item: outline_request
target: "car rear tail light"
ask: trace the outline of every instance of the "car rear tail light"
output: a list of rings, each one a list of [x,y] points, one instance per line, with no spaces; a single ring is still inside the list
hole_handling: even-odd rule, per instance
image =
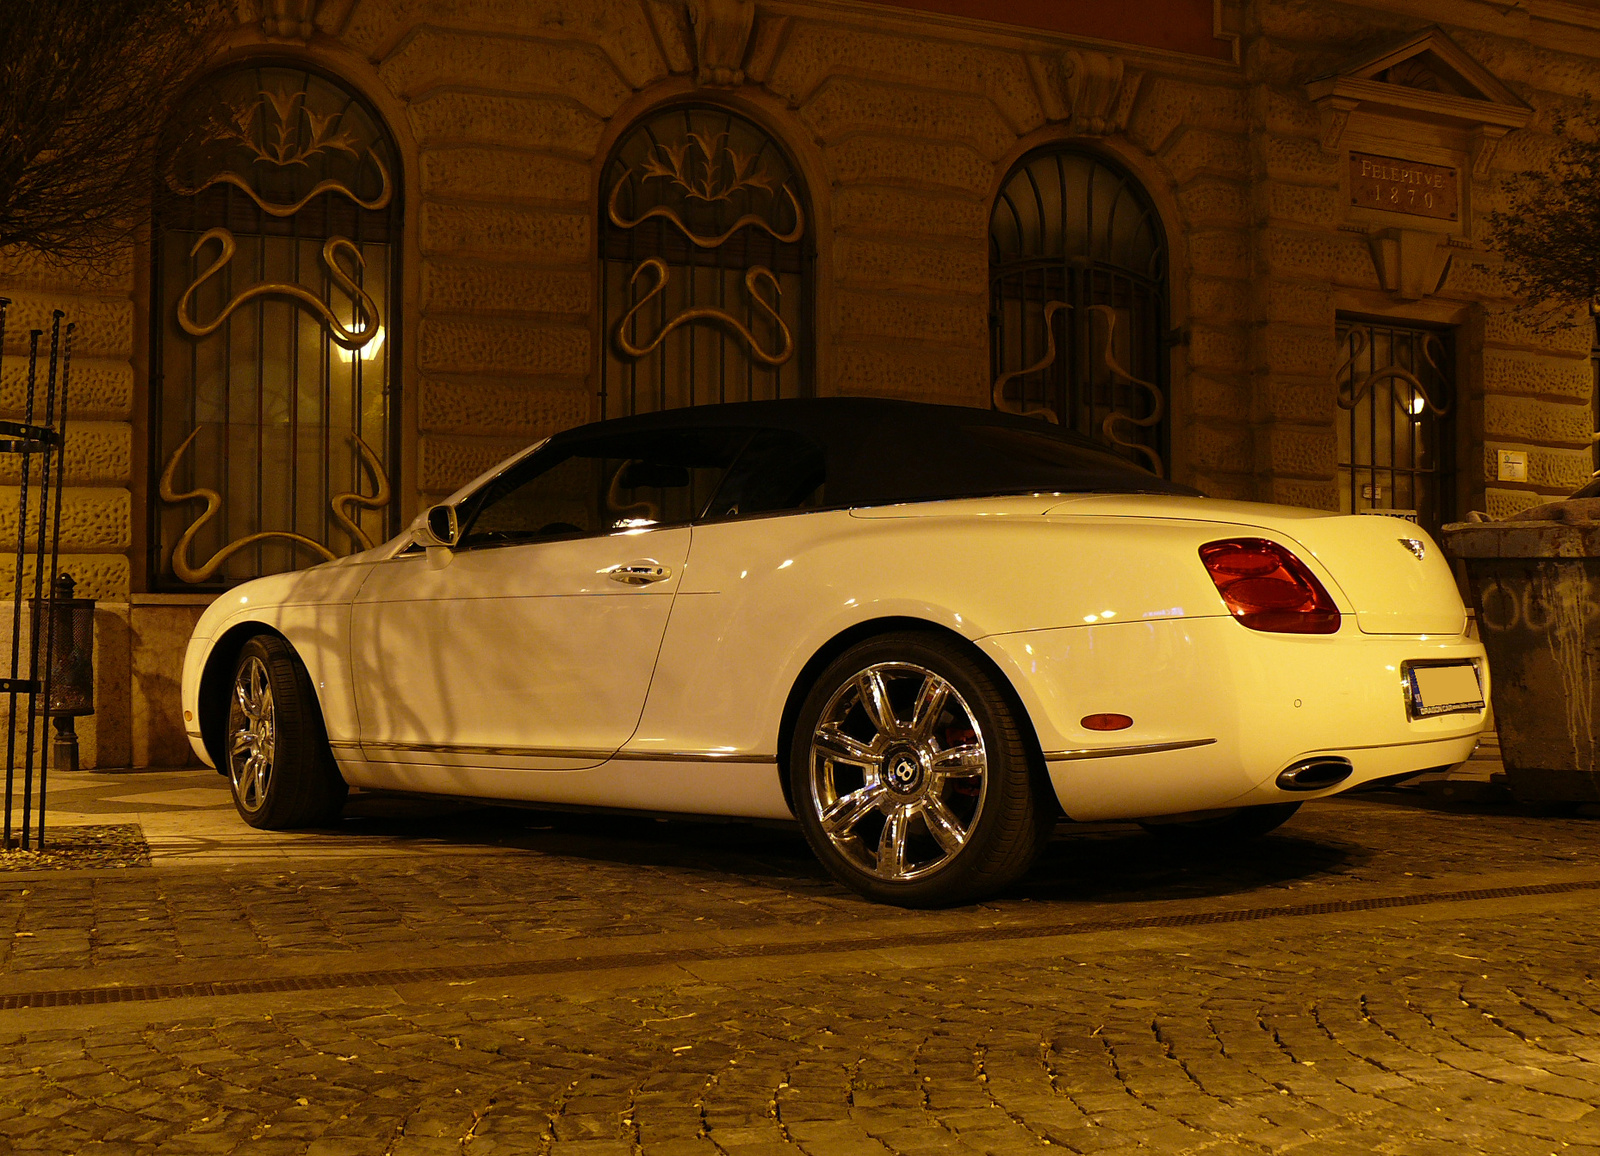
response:
[[[1258,538],[1239,538],[1208,543],[1200,548],[1200,557],[1230,612],[1247,628],[1268,632],[1328,634],[1338,631],[1341,623],[1340,613],[1324,586],[1292,552],[1275,542]]]

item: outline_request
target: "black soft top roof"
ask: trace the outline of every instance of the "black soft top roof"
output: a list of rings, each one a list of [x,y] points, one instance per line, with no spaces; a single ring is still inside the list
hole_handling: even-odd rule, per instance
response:
[[[974,408],[872,398],[815,398],[706,405],[655,412],[586,425],[555,435],[554,443],[672,429],[784,430],[806,435],[822,448],[826,471],[826,506],[855,506],[1032,492],[1091,492],[1195,495],[1199,491],[1156,477],[1092,440],[1040,420]]]

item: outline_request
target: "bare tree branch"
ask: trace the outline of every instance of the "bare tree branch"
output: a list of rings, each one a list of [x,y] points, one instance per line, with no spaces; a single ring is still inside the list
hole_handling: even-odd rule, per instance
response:
[[[156,143],[173,102],[204,64],[206,43],[225,15],[221,0],[0,0],[0,246],[26,245],[62,263],[101,259],[147,216],[159,164]]]
[[[1490,245],[1505,257],[1504,278],[1516,294],[1525,300],[1518,310],[1533,317],[1536,328],[1547,331],[1575,328],[1575,305],[1593,309],[1600,301],[1600,111],[1592,108],[1577,117],[1557,119],[1553,128],[1560,145],[1548,170],[1525,170],[1507,179],[1508,211],[1489,213]]]

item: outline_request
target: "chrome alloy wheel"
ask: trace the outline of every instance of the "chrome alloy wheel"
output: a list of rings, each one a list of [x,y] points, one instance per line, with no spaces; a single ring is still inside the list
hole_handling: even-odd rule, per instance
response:
[[[259,811],[265,803],[274,767],[276,748],[276,715],[273,694],[266,665],[258,656],[250,655],[240,667],[235,680],[233,700],[229,712],[228,770],[236,798],[241,808],[250,812]]]
[[[821,713],[810,740],[810,800],[827,840],[854,866],[884,881],[905,882],[922,878],[948,864],[966,846],[981,816],[987,792],[989,766],[984,737],[968,704],[948,680],[928,669],[908,663],[886,662],[869,666],[835,692]]]

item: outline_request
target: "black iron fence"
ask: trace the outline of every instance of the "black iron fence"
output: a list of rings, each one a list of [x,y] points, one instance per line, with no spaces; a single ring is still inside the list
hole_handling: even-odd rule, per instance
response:
[[[47,730],[41,723],[53,700],[56,613],[52,612],[59,560],[65,433],[74,324],[63,325],[63,311],[53,311],[46,353],[40,349],[45,330],[33,329],[29,334],[22,421],[0,420],[0,452],[19,458],[8,675],[0,681],[8,706],[3,830],[0,834],[5,848],[43,846],[45,836],[46,794],[50,764]],[[0,298],[0,347],[3,351],[9,299]],[[30,605],[24,621],[24,602]]]

